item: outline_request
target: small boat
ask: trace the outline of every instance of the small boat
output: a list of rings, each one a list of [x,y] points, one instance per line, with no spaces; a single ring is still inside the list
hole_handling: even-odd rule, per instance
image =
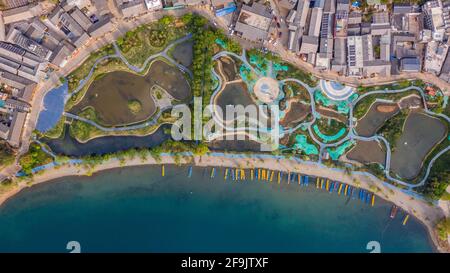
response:
[[[224,180],[227,180],[228,174],[229,169],[227,168],[225,169]]]
[[[245,170],[243,169],[239,170],[241,171],[241,180],[245,180]]]
[[[326,183],[325,190],[328,191],[329,189],[329,181],[327,178]]]
[[[261,180],[261,169],[258,169],[258,174],[257,179],[260,180]]]
[[[270,182],[274,181],[273,180],[274,175],[274,171],[272,169],[270,177]]]
[[[330,184],[329,191],[328,189],[329,193],[331,193],[333,192],[335,182],[331,181]]]
[[[344,194],[346,197],[348,189],[348,184],[345,185]]]
[[[287,183],[290,184],[291,177],[291,173],[289,172],[288,171],[287,178]]]
[[[279,170],[278,175],[277,183],[280,184],[281,180],[281,173]]]
[[[395,218],[398,211],[398,207],[395,205],[393,205],[391,209],[390,216],[391,219],[394,219]]]
[[[316,188],[318,189],[319,188],[320,180],[319,178],[316,178]]]
[[[309,176],[305,176],[304,179],[305,177],[304,181],[306,186],[310,185],[309,184]]]
[[[251,169],[250,172],[250,176],[251,180],[254,180],[254,169]]]
[[[335,182],[334,189],[332,190],[337,192],[340,184],[339,182]]]
[[[235,173],[232,169],[231,171],[231,175],[233,182],[235,179]]]
[[[375,203],[375,196],[376,195],[372,194],[371,202],[371,206],[373,207]]]
[[[364,200],[366,204],[369,204],[371,193],[370,192],[366,192],[365,199],[366,200]]]
[[[210,178],[214,178],[215,174],[215,168],[212,168],[210,175]]]
[[[297,175],[298,184],[301,185],[301,179],[302,181],[301,177],[301,176],[302,175],[298,174]]]
[[[165,167],[166,166],[162,165],[161,172],[162,177],[166,176],[165,175]]]
[[[339,196],[341,193],[342,187],[343,189],[343,185],[342,182],[339,186],[338,193]]]
[[[402,224],[404,226],[405,226],[409,218],[409,214],[407,214],[404,218]]]
[[[192,169],[193,169],[191,165],[188,169],[188,178],[191,178],[192,176]]]
[[[239,180],[239,174],[238,176],[239,172],[239,168],[238,170],[236,167],[235,172],[236,181]]]
[[[351,185],[349,190],[350,192],[350,197],[353,199],[355,199],[355,188],[352,186]]]

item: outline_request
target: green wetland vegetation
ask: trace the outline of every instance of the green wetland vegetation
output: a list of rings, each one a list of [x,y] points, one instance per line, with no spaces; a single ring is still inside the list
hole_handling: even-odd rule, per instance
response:
[[[107,60],[101,63],[95,71],[90,83],[68,102],[68,110],[106,126],[118,126],[143,122],[149,120],[159,109],[148,96],[142,94],[148,94],[152,85],[158,85],[168,92],[177,102],[189,99],[193,95],[202,96],[204,105],[208,103],[217,83],[210,73],[215,64],[211,58],[223,49],[240,55],[242,50],[239,44],[227,38],[222,31],[208,25],[206,19],[194,14],[187,14],[179,18],[165,17],[157,22],[132,30],[116,42],[124,55],[133,65],[140,66],[147,57],[161,51],[172,41],[191,33],[193,37],[188,41],[184,42],[171,49],[168,53],[175,61],[192,69],[193,78],[189,79],[173,66],[164,61],[158,59],[140,74],[132,73],[118,60]],[[377,98],[390,100],[395,102],[406,96],[418,93],[414,90],[401,93],[385,94],[368,96],[357,104],[354,109],[355,117],[359,118],[357,131],[366,126],[367,136],[373,133],[383,134],[390,143],[395,153],[402,137],[410,139],[413,133],[403,131],[407,114],[395,110],[381,114],[375,109],[380,103],[373,104]],[[77,140],[85,142],[96,137],[118,135],[145,135],[153,133],[163,122],[172,122],[168,114],[163,114],[157,125],[150,128],[126,131],[112,134],[103,132],[91,125],[78,121],[70,121],[69,132]],[[293,125],[306,120],[310,115],[307,107],[297,101],[310,102],[309,94],[301,85],[288,82],[283,86],[283,90],[294,106],[282,122]],[[375,163],[384,164],[385,149],[376,143],[370,143],[366,146],[359,143],[347,153],[354,159],[359,159],[369,168]],[[311,86],[316,86],[318,81],[315,77],[281,61],[277,55],[265,54],[256,50],[248,50],[247,55],[253,54],[265,59],[282,63],[288,67],[287,71],[281,71],[276,75],[279,80],[292,77],[303,81]],[[246,88],[236,83],[225,87],[223,93],[218,96],[217,103],[222,106],[239,103],[252,104],[253,100]],[[85,77],[96,58],[110,54],[115,50],[108,46],[93,54],[87,61],[69,76],[69,89],[74,90],[80,80]],[[318,119],[316,123],[320,132],[326,135],[335,135],[345,128],[348,121],[345,116]],[[102,89],[111,90],[122,83],[112,82],[107,76],[116,73],[124,76],[111,78],[122,78],[124,84],[131,84],[129,78],[137,79],[134,83],[142,81],[143,89],[137,88],[138,92],[130,92],[102,93]],[[241,63],[233,58],[224,57],[219,60],[226,81],[239,79],[238,73]],[[392,85],[358,88],[358,93],[362,94],[370,90],[391,89],[401,89],[413,85],[424,87],[421,81],[403,81]],[[433,154],[445,145],[441,143],[436,147],[432,147],[418,157],[424,166]],[[51,137],[61,137],[64,127],[64,117],[54,130],[47,134]],[[440,177],[440,158],[432,170],[432,178]],[[364,149],[373,149],[373,157],[360,157]],[[436,111],[445,113],[448,109],[440,109],[440,100],[436,99]],[[103,80],[108,88],[94,89]],[[307,132],[302,131],[307,137],[308,143],[315,144]],[[292,143],[293,139],[288,136],[283,143]],[[177,88],[181,81],[186,88]],[[219,39],[223,41],[222,46],[215,42]],[[161,92],[154,95],[161,99]],[[408,152],[400,152],[400,157]],[[285,153],[298,153],[293,150]],[[327,111],[325,108],[317,111]],[[323,114],[333,114],[329,111]]]

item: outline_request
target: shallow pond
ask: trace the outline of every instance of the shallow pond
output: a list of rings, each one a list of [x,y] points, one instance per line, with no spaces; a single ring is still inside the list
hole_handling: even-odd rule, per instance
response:
[[[373,136],[382,125],[390,118],[396,114],[400,110],[396,103],[375,102],[370,108],[365,116],[359,120],[355,129],[358,135],[362,136],[367,137]]]
[[[392,155],[391,164],[391,170],[404,179],[413,179],[418,175],[422,167],[423,161],[432,148],[444,138],[447,132],[446,125],[440,120],[419,112],[412,112],[405,121],[404,127],[402,135],[396,142],[395,150]]]
[[[151,64],[149,71],[144,77],[133,73],[122,71],[115,71],[102,75],[93,81],[82,100],[69,111],[77,114],[87,107],[93,107],[96,111],[98,120],[102,125],[109,126],[117,126],[140,122],[149,118],[156,112],[157,108],[149,90],[155,85],[159,85],[163,88],[176,99],[181,101],[189,98],[191,93],[189,84],[183,74],[177,68],[159,60]],[[133,112],[130,106],[132,102],[137,102],[140,110]]]
[[[186,67],[190,67],[192,65],[193,55],[193,42],[194,41],[190,40],[177,45],[176,46],[173,50],[172,55],[175,60],[181,64]]]
[[[248,91],[245,83],[241,82],[227,84],[217,97],[216,100],[217,105],[221,107],[224,111],[227,105],[241,105],[245,106],[255,104]]]
[[[301,121],[305,119],[311,111],[311,106],[300,102],[291,102],[290,108],[283,118],[280,123],[282,126],[289,127],[295,124],[296,123]]]
[[[221,57],[219,60],[221,64],[223,73],[226,78],[227,81],[232,81],[237,79],[238,77],[238,73],[237,71],[235,62],[231,58],[225,57]]]
[[[386,157],[386,152],[383,146],[376,141],[357,141],[355,147],[349,151],[346,155],[348,159],[353,160],[359,162],[363,164],[378,163],[384,166]]]
[[[171,137],[164,133],[164,128],[170,128],[170,125],[163,125],[151,135],[139,137],[140,136],[108,136],[96,138],[85,143],[81,143],[70,136],[68,127],[66,127],[64,138],[58,139],[45,139],[43,140],[50,148],[54,153],[62,155],[78,157],[96,154],[99,155],[135,148],[147,148],[157,146]]]
[[[154,101],[151,96],[151,85],[142,77],[132,73],[120,71],[115,71],[106,74],[93,81],[83,99],[75,107],[71,109],[71,112],[77,114],[87,107],[92,107],[95,109],[99,123],[106,126],[118,126],[142,121],[151,117],[156,111],[156,106]],[[139,112],[133,113],[127,105],[133,101],[138,101],[141,109]]]

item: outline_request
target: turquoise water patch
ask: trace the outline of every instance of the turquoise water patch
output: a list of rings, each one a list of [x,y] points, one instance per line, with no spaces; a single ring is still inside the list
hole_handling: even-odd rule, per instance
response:
[[[296,135],[295,139],[296,143],[293,145],[293,149],[301,150],[305,152],[308,155],[318,155],[319,153],[317,147],[307,142],[307,137],[304,135]]]
[[[335,101],[330,99],[326,96],[321,91],[317,90],[314,93],[314,98],[316,102],[321,104],[326,107],[335,106],[337,107],[337,111],[340,113],[347,115],[348,114],[350,110],[349,103],[353,102],[354,101],[358,98],[358,94],[352,94],[347,100],[341,101]]]
[[[346,150],[354,144],[354,141],[349,141],[351,140],[344,142],[343,144],[335,148],[327,148],[327,150],[332,160],[338,160],[341,155],[345,153]]]
[[[330,84],[333,88],[337,90],[341,90],[345,88],[345,86],[339,82],[333,81],[331,81]]]
[[[332,142],[337,140],[341,138],[346,133],[346,129],[345,128],[341,128],[337,134],[331,136],[323,134],[319,129],[317,125],[318,124],[314,124],[313,129],[316,135],[323,139],[325,143]]]
[[[215,43],[219,45],[223,48],[226,49],[227,47],[226,43],[221,39],[217,38],[215,41]]]

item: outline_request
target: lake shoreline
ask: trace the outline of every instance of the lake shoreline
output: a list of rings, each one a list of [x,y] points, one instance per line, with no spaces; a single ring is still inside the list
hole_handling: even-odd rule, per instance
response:
[[[450,252],[448,247],[441,244],[438,238],[438,234],[435,230],[435,225],[441,218],[445,216],[443,210],[439,207],[431,205],[425,201],[414,198],[398,189],[386,186],[379,179],[358,173],[354,173],[351,175],[346,174],[343,170],[322,167],[306,162],[301,162],[291,159],[259,158],[251,157],[247,155],[240,154],[232,156],[209,155],[197,156],[187,156],[182,158],[179,163],[185,165],[186,164],[199,167],[215,167],[224,168],[226,167],[247,169],[252,168],[260,168],[290,172],[298,172],[303,174],[326,178],[342,182],[356,187],[360,187],[375,193],[378,197],[395,204],[412,216],[416,217],[425,226],[428,231],[429,237],[433,243],[435,249],[440,252]],[[162,155],[158,161],[153,158],[149,158],[145,160],[139,158],[127,159],[125,163],[121,162],[117,159],[112,159],[104,162],[91,169],[81,165],[63,165],[32,176],[31,184],[24,181],[20,181],[18,186],[0,195],[0,206],[5,202],[26,188],[39,184],[51,181],[55,181],[59,178],[70,176],[89,176],[95,173],[123,167],[154,165],[176,164],[175,157],[168,155]],[[374,186],[380,189],[376,192],[372,191]]]

